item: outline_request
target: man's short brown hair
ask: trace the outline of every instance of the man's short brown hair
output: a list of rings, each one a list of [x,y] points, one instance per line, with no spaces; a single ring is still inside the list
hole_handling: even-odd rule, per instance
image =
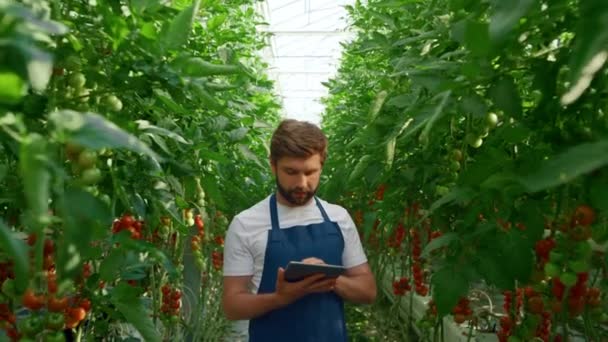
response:
[[[275,164],[281,157],[291,157],[308,158],[318,153],[321,158],[321,164],[325,161],[327,153],[327,138],[320,128],[313,124],[308,122],[291,119],[285,119],[279,125],[273,134],[271,141],[270,153],[271,161]]]

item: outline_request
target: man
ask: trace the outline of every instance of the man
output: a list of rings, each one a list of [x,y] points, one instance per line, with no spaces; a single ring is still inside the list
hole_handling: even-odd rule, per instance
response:
[[[313,124],[292,120],[283,120],[272,136],[270,161],[272,172],[276,179],[277,191],[252,207],[235,216],[229,227],[225,240],[223,306],[225,314],[229,320],[249,320],[248,329],[249,341],[292,341],[331,342],[347,341],[343,304],[343,300],[366,304],[372,303],[376,296],[376,284],[360,242],[356,227],[347,211],[343,208],[315,197],[327,151],[327,139],[321,130]],[[284,269],[290,261],[344,265],[348,270],[336,279],[324,279],[324,275],[314,275],[296,282],[287,282],[284,278]]]

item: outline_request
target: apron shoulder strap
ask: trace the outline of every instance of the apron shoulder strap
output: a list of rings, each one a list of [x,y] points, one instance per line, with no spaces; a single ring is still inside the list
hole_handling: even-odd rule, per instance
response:
[[[320,200],[315,196],[315,198],[316,204],[320,211],[323,217],[325,222],[331,222],[325,210],[321,204]]]
[[[269,205],[270,205],[271,225],[271,231],[270,236],[272,241],[278,240],[280,237],[279,238],[280,228],[278,219],[277,206],[276,195],[272,194],[270,198]]]

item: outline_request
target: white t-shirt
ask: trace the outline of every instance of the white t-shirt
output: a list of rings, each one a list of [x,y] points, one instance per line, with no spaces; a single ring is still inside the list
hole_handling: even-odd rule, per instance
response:
[[[253,276],[249,286],[252,293],[257,293],[261,280],[268,235],[268,230],[272,229],[270,214],[270,196],[235,216],[230,224],[225,238],[223,276]],[[330,220],[337,223],[341,230],[344,240],[344,250],[342,256],[342,263],[347,268],[358,266],[367,261],[355,224],[347,211],[342,207],[319,199]],[[280,228],[284,229],[300,225],[314,224],[323,222],[323,217],[313,198],[306,206],[288,207],[277,202],[277,210]],[[233,328],[245,339],[248,327],[248,321],[240,321]]]

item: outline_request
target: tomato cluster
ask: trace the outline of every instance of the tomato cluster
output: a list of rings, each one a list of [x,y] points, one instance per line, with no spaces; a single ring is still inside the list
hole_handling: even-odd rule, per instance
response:
[[[136,220],[132,215],[125,213],[121,218],[116,220],[113,222],[112,231],[115,234],[119,233],[125,230],[129,231],[132,239],[138,240],[142,238],[142,230],[144,226],[144,221],[140,220]]]
[[[223,266],[223,253],[218,251],[213,251],[212,254],[212,260],[213,266],[215,270],[220,270]]]
[[[470,302],[467,298],[461,298],[457,304],[452,311],[453,316],[455,323],[460,324],[472,318],[473,311],[471,310],[469,306]]]
[[[101,170],[96,166],[97,162],[97,153],[93,151],[84,149],[83,147],[69,142],[65,147],[65,155],[72,163],[72,168],[75,173],[80,174],[80,179],[83,184],[88,185],[93,185],[99,182],[102,178]]]
[[[414,279],[415,289],[416,293],[422,296],[426,296],[429,290],[424,281],[424,271],[422,266],[422,262],[420,257],[422,250],[420,236],[417,230],[413,229],[410,232],[412,238],[411,242],[412,248],[412,272]]]
[[[162,296],[162,300],[161,313],[165,316],[163,317],[172,321],[177,321],[181,306],[181,297],[182,295],[179,289],[172,288],[169,284],[166,284],[161,287]]]
[[[398,296],[402,296],[406,294],[407,292],[411,290],[410,280],[406,277],[403,277],[399,279],[392,282],[393,290],[394,295]]]
[[[399,223],[396,228],[388,239],[387,244],[389,248],[394,248],[398,250],[401,250],[401,246],[404,239],[406,235],[406,230],[402,223]]]
[[[204,268],[202,252],[202,243],[204,240],[205,233],[204,228],[204,222],[201,215],[196,215],[194,219],[195,226],[197,227],[197,235],[193,236],[191,242],[191,248],[195,257],[195,261],[200,270]]]

